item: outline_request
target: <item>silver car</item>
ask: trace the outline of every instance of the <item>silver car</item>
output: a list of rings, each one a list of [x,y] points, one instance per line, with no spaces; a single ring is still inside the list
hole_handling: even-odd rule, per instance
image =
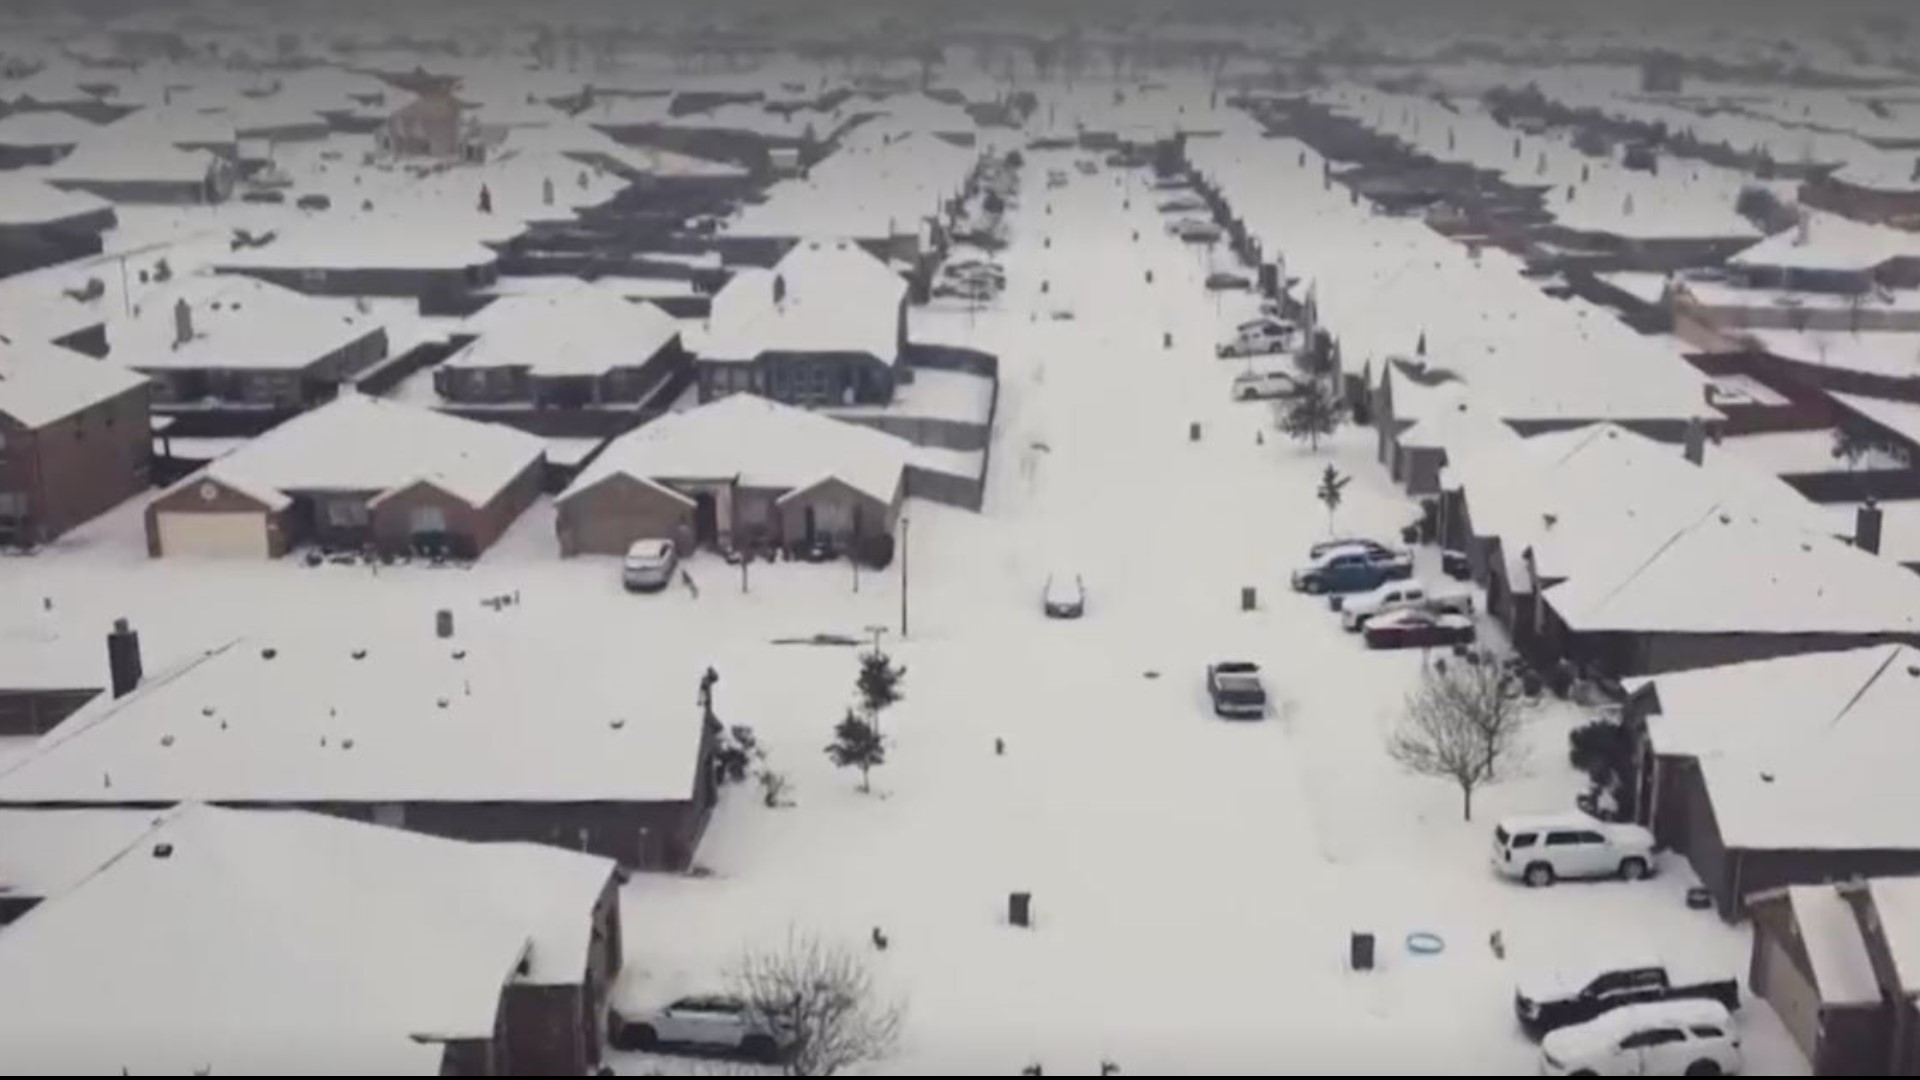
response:
[[[627,591],[659,591],[671,583],[677,564],[677,551],[673,541],[662,539],[642,539],[634,542],[630,547],[623,563],[622,580]]]

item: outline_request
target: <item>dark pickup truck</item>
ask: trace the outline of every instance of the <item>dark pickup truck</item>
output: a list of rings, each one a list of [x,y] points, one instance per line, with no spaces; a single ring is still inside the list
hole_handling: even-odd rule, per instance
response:
[[[1634,962],[1547,973],[1522,982],[1516,989],[1514,1007],[1519,1023],[1534,1038],[1557,1029],[1585,1022],[1619,1006],[1677,999],[1706,999],[1721,1002],[1730,1012],[1740,1008],[1739,982],[1734,978],[1695,980],[1690,973],[1680,973],[1659,962]]]

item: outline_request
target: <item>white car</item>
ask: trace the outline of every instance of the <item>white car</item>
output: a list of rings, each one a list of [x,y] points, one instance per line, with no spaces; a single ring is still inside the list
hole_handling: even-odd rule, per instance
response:
[[[609,1011],[608,1040],[616,1049],[650,1051],[666,1048],[692,1049],[736,1055],[765,1063],[778,1060],[788,1041],[779,1034],[779,1026],[765,1019],[741,998],[725,995],[688,995],[656,1008],[633,1009],[617,1002]]]
[[[1636,881],[1650,876],[1656,868],[1655,839],[1650,831],[1638,825],[1603,822],[1575,811],[1562,814],[1502,819],[1496,826],[1491,857],[1494,870],[1509,878],[1520,880],[1533,887],[1544,887],[1560,879],[1618,877]]]
[[[1162,212],[1173,213],[1181,213],[1206,210],[1207,206],[1205,200],[1196,195],[1186,194],[1180,194],[1160,201],[1157,206]]]
[[[1584,1023],[1549,1032],[1542,1040],[1540,1073],[1552,1076],[1718,1076],[1738,1074],[1743,1064],[1738,1032],[1730,1012],[1718,1001],[1680,999],[1620,1006]]]
[[[1375,616],[1398,610],[1419,609],[1471,616],[1473,609],[1472,595],[1466,592],[1432,593],[1420,582],[1408,580],[1389,581],[1369,592],[1333,597],[1331,603],[1340,612],[1342,628],[1349,632],[1358,632]]]
[[[1212,242],[1221,238],[1223,231],[1219,226],[1211,222],[1199,219],[1184,219],[1171,226],[1169,231],[1183,241],[1194,242]]]
[[[1291,349],[1294,341],[1293,335],[1272,327],[1257,327],[1253,329],[1238,331],[1233,338],[1217,347],[1216,352],[1217,357],[1224,359],[1285,353]]]
[[[1249,371],[1235,376],[1232,385],[1232,398],[1240,401],[1269,399],[1288,396],[1298,390],[1298,383],[1294,376],[1284,371]]]
[[[1078,619],[1085,613],[1087,595],[1083,579],[1076,571],[1057,571],[1048,575],[1043,590],[1043,611],[1048,618]]]
[[[677,564],[677,550],[673,541],[666,539],[643,539],[634,542],[629,548],[623,564],[622,576],[623,584],[628,591],[660,591],[671,583]]]

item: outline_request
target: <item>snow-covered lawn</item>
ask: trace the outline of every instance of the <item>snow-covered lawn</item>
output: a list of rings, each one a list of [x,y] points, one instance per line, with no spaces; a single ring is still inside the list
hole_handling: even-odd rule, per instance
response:
[[[1387,536],[1416,514],[1371,460],[1372,432],[1350,429],[1313,455],[1276,432],[1266,407],[1228,399],[1236,362],[1213,359],[1218,334],[1250,313],[1251,297],[1205,293],[1206,250],[1167,237],[1143,185],[1106,169],[1050,194],[1031,189],[1016,216],[1007,295],[986,311],[915,312],[914,337],[981,346],[1001,355],[1003,385],[985,512],[909,504],[910,635],[898,641],[901,568],[855,578],[847,566],[756,565],[743,593],[735,569],[702,557],[690,564],[701,594],[623,595],[614,560],[558,560],[544,501],[473,569],[441,570],[147,561],[137,505],[111,515],[36,558],[0,561],[0,624],[59,621],[78,648],[96,648],[112,616],[132,617],[155,669],[168,654],[291,623],[430,628],[433,608],[454,606],[464,633],[617,635],[632,642],[634,664],[698,657],[721,672],[715,704],[726,723],[751,725],[794,787],[792,808],[765,809],[750,788],[728,791],[698,857],[707,876],[636,876],[624,896],[630,967],[687,988],[717,988],[744,947],[798,928],[863,944],[876,926],[892,940],[873,960],[884,985],[909,1001],[909,1026],[888,1074],[1093,1073],[1105,1057],[1132,1073],[1531,1073],[1535,1054],[1509,1015],[1516,970],[1566,953],[1655,948],[1744,972],[1748,935],[1683,906],[1684,865],[1647,884],[1568,885],[1535,893],[1492,877],[1486,862],[1491,823],[1500,813],[1568,808],[1579,784],[1565,763],[1566,707],[1536,719],[1527,776],[1483,793],[1470,825],[1446,785],[1400,774],[1381,745],[1420,669],[1420,654],[1368,654],[1319,603],[1287,592],[1286,571],[1330,526],[1312,492],[1328,460],[1353,476],[1338,528]],[[905,700],[882,720],[893,747],[868,796],[821,753],[853,691],[853,649],[772,644],[777,637],[888,626],[887,645],[906,667]],[[1205,707],[1204,664],[1222,658],[1259,661],[1278,707],[1263,724],[1218,722]],[[1038,610],[1042,574],[1063,562],[1081,569],[1091,597],[1084,621],[1048,622]],[[1748,1009],[1751,1073],[1804,1072],[1770,1012]],[[1379,935],[1379,970],[1351,974],[1344,959],[1351,930]],[[1008,892],[1031,891],[1037,924],[1025,931],[1004,924]],[[1443,955],[1412,957],[1400,944],[1412,930],[1442,935]],[[691,687],[666,686],[654,708],[691,707]],[[522,603],[497,614],[479,599],[516,590]],[[1258,611],[1240,611],[1241,587],[1259,589]],[[675,1067],[622,1057],[627,1071]],[[1062,304],[1078,313],[1069,323],[1045,315]]]

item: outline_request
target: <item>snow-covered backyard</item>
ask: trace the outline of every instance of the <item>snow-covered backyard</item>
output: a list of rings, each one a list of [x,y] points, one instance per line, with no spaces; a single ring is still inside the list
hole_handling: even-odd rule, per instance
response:
[[[551,506],[543,501],[471,570],[149,561],[137,504],[124,507],[32,558],[0,560],[0,623],[106,626],[126,615],[145,637],[150,672],[191,649],[294,627],[431,626],[435,608],[455,609],[463,635],[577,635],[630,642],[633,663],[673,671],[712,664],[721,720],[754,727],[773,767],[793,780],[793,807],[767,809],[750,786],[726,792],[690,876],[635,875],[624,895],[624,939],[632,974],[687,989],[718,989],[744,949],[797,928],[864,947],[874,927],[891,941],[871,957],[883,986],[909,1005],[900,1053],[873,1069],[884,1074],[1091,1074],[1107,1059],[1132,1074],[1522,1074],[1538,1060],[1511,1017],[1512,982],[1522,970],[1568,957],[1664,951],[1745,976],[1748,934],[1682,904],[1690,871],[1673,861],[1655,881],[1522,889],[1488,869],[1491,822],[1504,813],[1567,810],[1582,782],[1565,762],[1572,706],[1546,707],[1532,723],[1526,776],[1482,792],[1470,824],[1447,784],[1403,775],[1382,747],[1423,664],[1420,653],[1368,653],[1318,602],[1287,591],[1287,571],[1330,526],[1313,492],[1328,461],[1355,478],[1336,520],[1340,531],[1390,537],[1418,514],[1373,460],[1373,432],[1347,428],[1316,455],[1279,433],[1266,406],[1229,400],[1237,363],[1214,359],[1214,342],[1254,308],[1247,294],[1206,292],[1207,249],[1168,237],[1142,177],[1104,169],[1048,194],[1032,184],[1013,217],[1005,296],[981,311],[915,310],[913,339],[983,348],[1001,357],[1000,395],[984,512],[910,502],[904,556],[885,575],[790,563],[739,570],[707,557],[689,564],[701,591],[627,596],[613,560],[557,558]],[[906,672],[905,699],[881,721],[893,746],[868,795],[821,752],[854,693],[854,650],[773,642],[823,631],[862,637],[874,626]],[[1277,705],[1265,723],[1231,724],[1211,717],[1202,681],[1207,662],[1257,660]],[[1797,1051],[1765,1004],[1745,1010],[1749,1073],[1804,1074]],[[1071,623],[1041,617],[1040,584],[1056,566],[1079,570],[1090,592],[1087,617]],[[1378,935],[1378,970],[1347,970],[1348,935]],[[692,710],[695,686],[669,684],[644,706]],[[1007,926],[1008,893],[1032,892],[1035,926]],[[1416,930],[1440,935],[1445,951],[1417,957],[1401,944]],[[681,1071],[679,1064],[615,1055],[622,1072]],[[1032,154],[1030,177],[1072,160]],[[507,592],[521,602],[496,612],[478,602]],[[1241,588],[1258,589],[1258,610],[1241,611]]]

